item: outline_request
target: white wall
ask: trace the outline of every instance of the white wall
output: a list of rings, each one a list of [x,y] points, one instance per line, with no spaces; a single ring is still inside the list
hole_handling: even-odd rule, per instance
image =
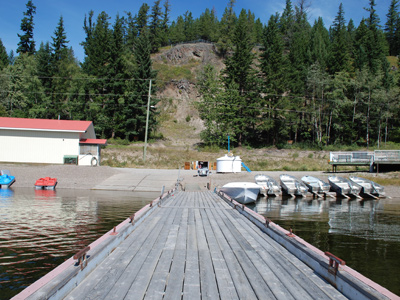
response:
[[[58,132],[36,131],[8,130],[0,129],[0,161],[5,162],[47,163],[63,164],[64,155],[79,155],[79,133]]]

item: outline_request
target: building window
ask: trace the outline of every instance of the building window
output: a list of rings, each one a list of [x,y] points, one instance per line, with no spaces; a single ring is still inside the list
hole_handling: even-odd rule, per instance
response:
[[[98,156],[98,146],[96,145],[80,145],[80,155],[89,155],[89,154]]]

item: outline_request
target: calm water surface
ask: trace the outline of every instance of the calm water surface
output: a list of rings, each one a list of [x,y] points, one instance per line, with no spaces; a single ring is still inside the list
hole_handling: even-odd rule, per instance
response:
[[[155,198],[159,196],[159,193],[149,193],[84,191],[78,190],[36,191],[32,189],[15,189],[0,189],[0,299],[8,299],[44,275],[121,222]]]
[[[261,198],[252,209],[265,216],[286,229],[292,228],[294,233],[323,251],[329,251],[344,260],[347,265],[400,296],[400,198],[358,201],[354,200],[327,200],[293,199]]]
[[[92,242],[157,197],[159,193],[135,193],[61,190],[51,191],[35,191],[31,189],[16,189],[0,190],[0,299],[8,299],[53,269],[78,251]],[[331,252],[346,261],[349,266],[400,296],[400,198],[364,201],[295,199],[261,198],[252,208],[287,229],[292,228],[294,233],[322,250]]]

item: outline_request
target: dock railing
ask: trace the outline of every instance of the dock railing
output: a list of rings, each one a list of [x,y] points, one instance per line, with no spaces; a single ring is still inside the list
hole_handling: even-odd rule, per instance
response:
[[[355,152],[330,152],[330,164],[369,164],[373,161],[374,157],[374,152],[364,152],[359,151]]]
[[[381,163],[400,163],[400,150],[375,150],[374,153],[374,162]]]

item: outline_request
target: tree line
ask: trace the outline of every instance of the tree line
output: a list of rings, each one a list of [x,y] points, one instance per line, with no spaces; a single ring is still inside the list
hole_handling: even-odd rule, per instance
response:
[[[229,54],[225,60],[226,66],[221,75],[211,66],[207,66],[200,76],[199,85],[203,100],[198,106],[206,125],[202,138],[207,144],[225,145],[228,134],[238,146],[246,145],[259,146],[302,142],[308,144],[323,146],[332,144],[370,146],[379,146],[383,143],[400,141],[399,118],[399,88],[397,56],[399,54],[400,26],[398,7],[398,0],[392,0],[385,25],[381,25],[374,0],[369,0],[369,5],[365,9],[368,16],[362,19],[357,28],[352,20],[346,21],[344,8],[341,3],[331,28],[327,29],[321,17],[311,25],[308,20],[307,14],[308,2],[301,0],[294,6],[290,0],[286,0],[286,5],[283,13],[271,15],[267,23],[263,28],[260,48],[254,48],[249,21],[249,15],[244,9],[236,19]]]
[[[201,138],[206,144],[224,146],[228,134],[236,145],[251,145],[256,146],[285,143],[289,141],[325,145],[337,143],[371,145],[400,139],[399,122],[399,90],[397,62],[390,64],[387,56],[396,57],[400,51],[400,20],[397,0],[392,1],[383,27],[376,12],[376,0],[369,0],[366,16],[356,28],[352,20],[347,21],[342,3],[331,27],[327,29],[321,17],[311,25],[308,20],[308,2],[301,0],[294,4],[287,0],[283,13],[271,15],[266,25],[250,11],[242,10],[238,16],[234,12],[235,0],[229,0],[221,19],[217,18],[215,10],[207,9],[196,19],[190,11],[170,22],[171,7],[168,0],[154,2],[153,6],[143,3],[136,15],[129,11],[123,16],[117,15],[111,25],[110,16],[104,11],[96,16],[92,10],[83,18],[83,29],[86,36],[82,44],[85,54],[83,63],[77,61],[68,40],[62,16],[49,43],[40,43],[38,50],[33,37],[36,6],[29,0],[21,21],[21,31],[16,57],[13,52],[7,53],[0,39],[0,116],[92,120],[99,135],[106,138],[143,139],[149,91],[152,106],[157,105],[157,72],[153,70],[150,55],[166,45],[201,39],[215,43],[218,53],[224,60],[226,67],[220,75],[211,65],[206,66],[198,77],[197,84],[202,99],[197,106],[206,126]],[[156,128],[156,110],[150,116],[150,131]],[[150,79],[153,87],[149,90]]]

